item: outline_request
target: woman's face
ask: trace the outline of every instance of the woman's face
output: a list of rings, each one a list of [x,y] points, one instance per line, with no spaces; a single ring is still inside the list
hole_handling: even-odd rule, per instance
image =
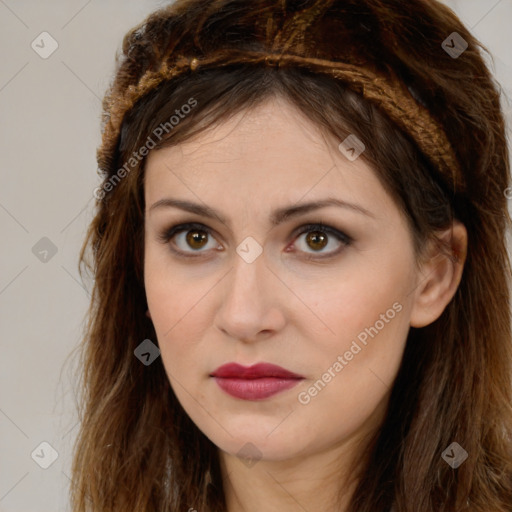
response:
[[[413,310],[414,292],[419,280],[410,231],[404,217],[372,171],[354,151],[338,149],[341,140],[326,140],[311,122],[284,100],[272,99],[251,111],[247,111],[183,144],[150,152],[146,163],[145,186],[146,215],[144,276],[148,304],[163,362],[173,390],[188,415],[212,442],[228,454],[275,461],[305,456],[356,442],[379,426],[401,360]],[[251,373],[237,367],[217,369],[232,362],[245,368],[260,363],[276,365],[289,373],[263,366]],[[169,229],[184,225],[180,230],[165,236]]]

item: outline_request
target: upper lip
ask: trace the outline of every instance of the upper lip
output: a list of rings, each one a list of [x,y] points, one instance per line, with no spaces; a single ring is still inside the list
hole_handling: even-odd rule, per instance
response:
[[[213,377],[226,378],[257,379],[258,378],[270,377],[293,379],[301,379],[305,377],[289,371],[279,366],[269,363],[259,363],[248,367],[235,363],[228,363],[219,367],[209,375]]]

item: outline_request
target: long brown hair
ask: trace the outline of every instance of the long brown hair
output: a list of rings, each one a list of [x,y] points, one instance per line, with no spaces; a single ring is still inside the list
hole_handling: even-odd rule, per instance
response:
[[[510,222],[505,191],[509,185],[509,156],[498,88],[480,54],[485,50],[449,8],[434,0],[336,0],[312,1],[181,0],[154,13],[125,36],[115,78],[104,102],[106,122],[114,96],[137,84],[141,77],[169,55],[201,56],[218,49],[264,51],[291,39],[304,57],[349,61],[400,78],[417,102],[442,126],[460,167],[457,181],[449,181],[405,129],[383,112],[381,98],[364,98],[364,89],[304,66],[275,67],[251,63],[189,70],[169,80],[165,80],[127,107],[113,149],[98,153],[103,182],[92,221],[80,255],[80,272],[87,268],[95,280],[81,356],[83,364],[81,422],[73,463],[72,498],[74,512],[197,510],[215,512],[226,511],[217,450],[190,419],[174,396],[160,358],[147,367],[134,356],[134,350],[145,338],[157,343],[155,330],[148,316],[143,276],[144,222],[144,160],[133,157],[182,105],[195,105],[151,150],[181,142],[233,114],[252,107],[276,94],[289,100],[323,130],[341,140],[353,133],[367,146],[363,155],[408,219],[418,255],[428,239],[458,218],[468,230],[468,248],[461,285],[440,318],[424,329],[410,328],[402,364],[392,389],[387,415],[371,446],[348,512],[387,512],[394,502],[396,512],[468,511],[477,512],[509,512],[512,508],[512,345],[509,290],[510,272],[505,235]],[[455,441],[469,453],[466,461],[454,470],[440,456]],[[454,31],[469,45],[457,59],[444,50],[442,44]]]

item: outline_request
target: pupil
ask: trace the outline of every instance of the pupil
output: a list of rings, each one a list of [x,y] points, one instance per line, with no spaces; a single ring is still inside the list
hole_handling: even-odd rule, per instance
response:
[[[317,231],[313,231],[315,232],[310,232],[307,236],[306,241],[310,246],[313,249],[317,250],[321,249],[326,246],[327,242],[327,238],[324,233]]]
[[[189,231],[186,236],[187,242],[193,249],[198,249],[204,246],[207,240],[207,236],[206,232],[198,230],[193,231]]]

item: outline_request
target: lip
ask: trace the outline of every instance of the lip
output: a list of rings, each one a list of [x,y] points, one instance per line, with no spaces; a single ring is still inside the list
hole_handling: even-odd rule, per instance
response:
[[[209,375],[214,378],[219,387],[228,394],[234,397],[246,400],[263,400],[285,390],[289,389],[299,383],[304,377],[289,371],[279,366],[268,363],[260,363],[247,367],[234,363],[228,363],[218,368]]]

